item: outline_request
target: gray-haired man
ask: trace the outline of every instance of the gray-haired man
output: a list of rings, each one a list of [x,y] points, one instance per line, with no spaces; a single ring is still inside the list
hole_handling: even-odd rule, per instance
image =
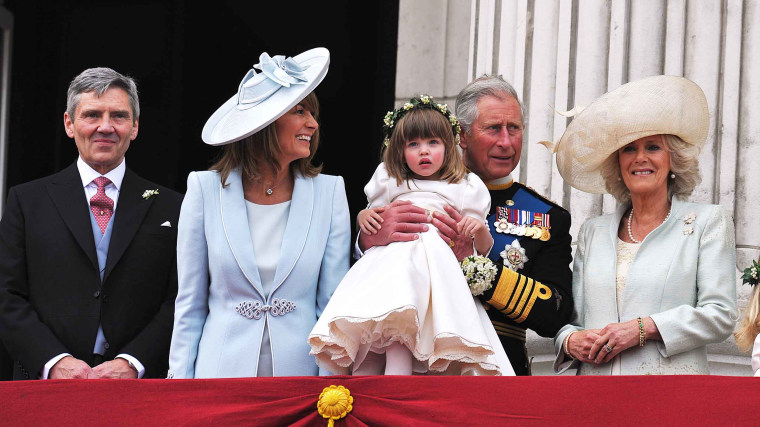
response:
[[[511,173],[520,160],[524,122],[523,110],[515,90],[499,76],[485,75],[466,85],[457,97],[456,112],[463,129],[460,145],[465,165],[486,183],[491,197],[491,210],[487,220],[495,243],[488,257],[500,268],[491,288],[479,297],[488,305],[489,316],[517,375],[530,375],[530,368],[525,345],[527,329],[532,329],[542,336],[551,338],[569,320],[573,310],[571,286],[572,275],[569,265],[571,260],[570,214],[564,209],[522,184],[513,181]],[[385,218],[379,233],[372,235],[360,234],[359,245],[361,249],[417,238],[416,234],[426,229],[427,218],[425,211],[406,202],[394,202],[381,215]],[[446,207],[449,216],[435,212],[432,223],[460,260],[473,253],[471,236],[457,234],[456,222],[462,217],[454,208]]]
[[[14,360],[13,379],[109,378],[164,377],[166,373],[176,291],[176,227],[182,198],[180,194],[139,177],[125,166],[125,154],[131,142],[137,137],[139,121],[139,102],[135,81],[108,68],[91,68],[76,76],[69,86],[64,125],[67,135],[75,141],[80,158],[59,173],[11,188],[0,226],[0,337]]]

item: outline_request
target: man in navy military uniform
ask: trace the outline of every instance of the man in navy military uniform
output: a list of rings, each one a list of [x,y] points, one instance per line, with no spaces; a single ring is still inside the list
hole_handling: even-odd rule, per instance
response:
[[[511,173],[520,159],[524,121],[522,107],[512,86],[498,76],[484,76],[467,85],[457,97],[456,114],[463,128],[460,145],[466,166],[487,184],[491,197],[491,210],[487,219],[495,243],[488,257],[496,263],[499,270],[492,287],[480,297],[487,305],[489,315],[517,375],[530,375],[530,370],[525,345],[526,329],[531,329],[543,337],[553,337],[562,326],[569,322],[573,309],[571,285],[572,275],[569,265],[571,261],[570,215],[567,211],[522,184],[513,181]],[[416,239],[418,233],[427,229],[427,216],[423,210],[404,202],[395,202],[382,214],[384,221],[380,233],[370,236],[361,234],[359,240],[360,248]],[[449,216],[436,213],[432,222],[460,260],[472,253],[471,237],[457,234],[455,225],[462,216],[452,208],[447,210]]]

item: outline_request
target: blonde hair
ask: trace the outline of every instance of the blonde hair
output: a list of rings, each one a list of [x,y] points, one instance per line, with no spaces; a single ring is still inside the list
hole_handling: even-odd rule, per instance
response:
[[[751,296],[747,306],[745,316],[739,328],[734,334],[737,345],[740,349],[746,352],[750,351],[757,335],[760,334],[760,289],[760,285],[754,285]]]
[[[445,152],[443,161],[440,170],[440,180],[455,183],[459,182],[466,176],[467,172],[458,149],[455,144],[451,124],[441,112],[431,108],[414,108],[404,115],[394,127],[388,144],[383,153],[383,160],[390,177],[395,178],[398,185],[414,176],[406,163],[404,154],[404,150],[408,141],[419,138],[437,138],[444,144]]]
[[[277,162],[277,157],[281,152],[276,130],[275,123],[273,122],[261,130],[241,140],[225,145],[218,161],[211,166],[209,170],[218,171],[223,188],[227,186],[227,178],[232,170],[240,167],[242,176],[249,179],[256,179],[262,176],[262,169],[267,168],[277,173],[283,167]],[[314,177],[321,172],[321,165],[314,166],[312,162],[319,144],[319,129],[317,129],[312,136],[310,144],[310,153],[308,157],[293,161],[289,166],[292,172],[299,171],[303,177]],[[312,92],[299,102],[306,110],[311,111],[316,121],[319,121],[319,105],[316,95]]]
[[[678,136],[666,134],[662,135],[665,147],[670,153],[670,171],[675,174],[675,178],[668,177],[668,198],[672,199],[674,195],[684,199],[691,195],[696,186],[701,182],[701,176],[699,171],[698,158],[701,149],[698,145],[685,142]],[[614,151],[600,166],[600,172],[605,182],[605,188],[618,202],[623,203],[629,202],[631,198],[629,190],[622,179],[619,163],[618,150]]]

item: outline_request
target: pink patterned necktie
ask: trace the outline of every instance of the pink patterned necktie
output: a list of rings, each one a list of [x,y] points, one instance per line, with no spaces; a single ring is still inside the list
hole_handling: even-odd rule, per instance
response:
[[[107,178],[102,176],[93,180],[97,187],[97,192],[90,200],[90,208],[102,233],[104,233],[113,214],[113,210],[114,204],[113,200],[108,197],[105,192],[105,187],[112,182]]]

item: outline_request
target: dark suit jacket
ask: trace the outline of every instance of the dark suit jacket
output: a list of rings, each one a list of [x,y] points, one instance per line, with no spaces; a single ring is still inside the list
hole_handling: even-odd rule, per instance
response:
[[[127,169],[117,202],[105,273],[101,283],[88,205],[76,163],[59,173],[11,188],[4,214],[0,223],[0,337],[15,361],[13,379],[33,379],[40,373],[45,363],[58,354],[67,353],[92,365],[93,350],[99,323],[109,344],[104,358],[109,361],[122,352],[135,356],[145,367],[144,377],[165,377],[168,367],[168,353],[173,323],[174,300],[177,292],[176,259],[177,226],[182,197],[178,193],[145,180]],[[158,189],[159,193],[146,200],[141,196],[147,189]],[[168,220],[172,227],[160,226]]]

